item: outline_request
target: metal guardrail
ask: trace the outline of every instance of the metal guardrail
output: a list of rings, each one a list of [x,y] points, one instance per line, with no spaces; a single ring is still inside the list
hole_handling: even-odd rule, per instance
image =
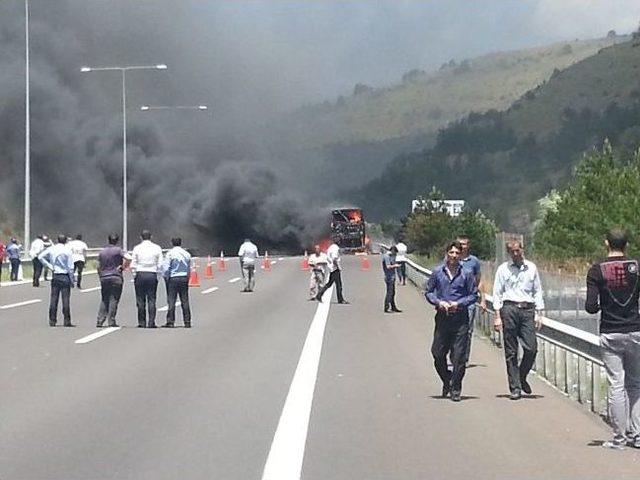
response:
[[[599,337],[591,333],[581,330],[548,317],[542,317],[543,329],[537,333],[538,349],[534,371],[540,377],[572,399],[584,405],[598,415],[607,417],[607,382],[606,375],[601,357]],[[493,329],[493,311],[492,297],[486,294],[487,312],[477,307],[475,321],[475,331],[480,332],[496,346],[502,348],[502,334]],[[426,282],[433,272],[407,258],[407,278],[419,289],[424,292],[426,288]],[[381,245],[382,249],[389,249],[386,245]]]

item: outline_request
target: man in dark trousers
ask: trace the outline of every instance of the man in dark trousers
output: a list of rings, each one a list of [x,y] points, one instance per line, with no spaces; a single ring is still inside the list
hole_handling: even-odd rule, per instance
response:
[[[384,308],[384,313],[401,313],[401,310],[398,309],[395,303],[395,284],[396,270],[401,267],[396,261],[396,257],[398,250],[396,246],[392,246],[387,253],[383,254],[382,259],[382,265],[386,289]]]
[[[461,400],[462,383],[465,373],[465,367],[467,340],[469,332],[468,317],[468,306],[477,301],[477,290],[474,277],[469,271],[462,268],[459,261],[462,248],[459,242],[452,242],[447,246],[445,262],[434,270],[427,283],[427,288],[425,294],[427,301],[436,307],[434,337],[431,350],[434,360],[435,368],[443,383],[442,396],[445,397],[451,394],[451,398],[455,403]],[[448,370],[447,357],[449,353],[453,367],[452,371]]]
[[[605,242],[609,254],[606,259],[591,266],[587,276],[587,294],[585,309],[588,313],[594,314],[600,311],[600,341],[603,359],[609,384],[608,398],[609,416],[613,429],[614,438],[603,443],[604,448],[623,449],[627,443],[633,447],[640,448],[640,324],[639,303],[640,287],[639,260],[627,258],[625,252],[628,240],[627,233],[617,228],[608,232]]]
[[[108,245],[103,248],[99,254],[97,267],[101,288],[101,301],[97,317],[96,327],[100,328],[103,327],[106,320],[108,320],[108,326],[113,327],[118,326],[116,322],[116,315],[123,288],[123,272],[126,268],[129,262],[128,254],[121,249],[118,245],[119,235],[115,233],[108,236]]]
[[[189,300],[189,277],[191,266],[191,254],[181,247],[182,243],[182,239],[178,237],[171,239],[173,248],[167,252],[164,261],[163,268],[165,279],[167,279],[168,301],[168,308],[166,322],[163,326],[165,328],[173,328],[175,323],[176,300],[179,295],[183,316],[184,328],[191,328],[191,314]]]
[[[147,230],[141,231],[141,243],[135,246],[132,252],[132,258],[131,269],[135,276],[134,281],[138,319],[138,328],[156,328],[155,318],[156,316],[156,296],[157,292],[158,278],[162,271],[162,264],[163,260],[161,247],[151,241],[151,233]],[[148,310],[148,324],[147,321],[147,308]]]
[[[343,296],[341,270],[340,247],[334,242],[328,247],[327,251],[328,267],[330,272],[328,281],[318,292],[315,298],[321,302],[323,294],[335,283],[338,304],[350,304]]]
[[[511,400],[520,400],[522,393],[532,394],[531,387],[527,381],[527,376],[534,364],[537,353],[537,344],[536,331],[542,327],[542,312],[545,308],[540,277],[536,265],[524,258],[524,249],[520,241],[510,241],[505,245],[512,260],[503,263],[496,269],[493,291],[493,304],[495,312],[494,329],[503,331],[505,359]],[[524,352],[519,365],[518,363],[518,353],[519,341]]]
[[[66,245],[67,239],[67,235],[59,235],[57,244],[50,247],[45,250],[38,256],[43,265],[52,270],[51,293],[49,309],[49,325],[53,327],[57,324],[57,310],[60,297],[62,297],[62,309],[65,327],[71,327],[75,326],[71,322],[70,299],[70,293],[74,283],[74,268],[71,249]]]

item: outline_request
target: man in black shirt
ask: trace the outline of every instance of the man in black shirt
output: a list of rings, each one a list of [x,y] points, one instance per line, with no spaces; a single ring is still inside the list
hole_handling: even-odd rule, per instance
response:
[[[616,229],[609,231],[605,242],[608,250],[607,259],[593,265],[587,275],[587,296],[585,308],[588,313],[601,312],[600,329],[600,340],[603,360],[609,383],[608,399],[610,416],[615,438],[602,444],[608,448],[623,449],[627,442],[635,448],[640,448],[640,319],[639,308],[640,280],[638,260],[625,257],[625,251],[628,240],[626,232]]]

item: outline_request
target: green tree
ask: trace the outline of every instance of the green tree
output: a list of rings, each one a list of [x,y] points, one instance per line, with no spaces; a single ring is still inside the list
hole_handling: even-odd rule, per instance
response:
[[[629,156],[619,158],[607,140],[601,151],[593,152],[585,156],[576,169],[574,182],[562,192],[554,208],[547,210],[534,235],[534,248],[537,254],[556,259],[579,258],[591,259],[603,253],[602,241],[608,229],[615,227],[627,228],[633,240],[640,229],[640,150]],[[631,241],[629,253],[636,256],[639,252],[636,241]]]

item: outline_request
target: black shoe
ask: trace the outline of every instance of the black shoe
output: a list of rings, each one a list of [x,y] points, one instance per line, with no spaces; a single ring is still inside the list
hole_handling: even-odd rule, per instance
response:
[[[510,393],[509,398],[511,400],[520,400],[522,396],[521,391],[517,389]]]
[[[137,328],[146,328],[146,325],[139,324],[138,323]]]
[[[445,398],[449,396],[450,392],[450,385],[446,384],[443,384],[442,389],[442,395],[441,393],[442,398]]]
[[[341,304],[350,304],[350,302],[345,300],[341,300],[343,301],[339,301],[336,303]]]
[[[392,308],[392,312],[397,313],[402,313],[402,310],[396,308]]]
[[[99,323],[97,323],[96,326],[96,328],[103,328],[104,326],[103,324]]]
[[[322,302],[322,295],[318,294],[319,295],[316,295],[315,299],[320,302]]]
[[[154,322],[154,324],[149,324],[147,328],[157,328],[157,326]]]
[[[116,323],[112,323],[114,324],[109,324],[109,327],[118,327],[120,326]]]
[[[49,322],[49,326],[51,327],[55,327],[57,322]]]
[[[66,323],[65,322],[64,327],[76,327],[76,325],[71,323]]]
[[[525,380],[527,379],[521,379],[521,387],[523,392],[529,395],[532,394],[532,390],[530,384]]]
[[[185,323],[184,328],[191,328],[191,323]]]
[[[167,323],[163,325],[162,324],[161,328],[174,328],[174,324]]]
[[[384,313],[390,313],[390,309],[389,308],[385,308],[384,311]]]
[[[451,400],[454,402],[460,402],[461,400],[461,392],[457,391],[452,391],[451,394]]]

